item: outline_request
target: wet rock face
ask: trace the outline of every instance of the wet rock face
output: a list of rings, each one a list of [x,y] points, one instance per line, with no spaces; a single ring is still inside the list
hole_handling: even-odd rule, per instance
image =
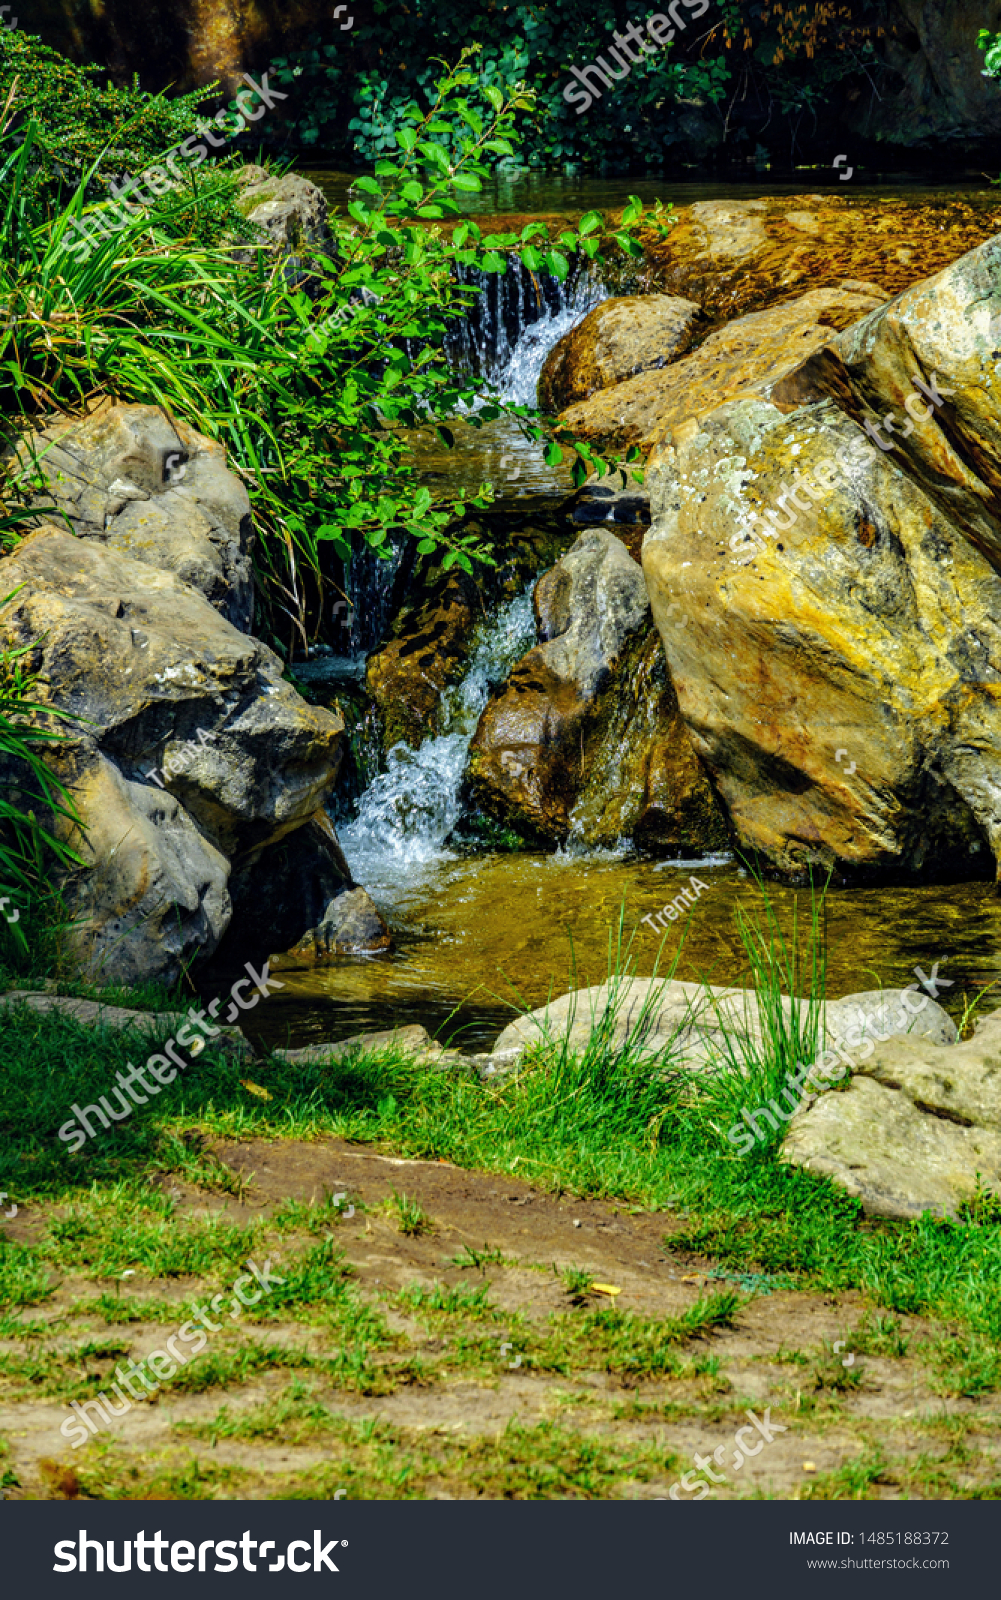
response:
[[[157,407],[102,402],[85,417],[55,420],[19,447],[16,454],[25,471],[39,471],[47,487],[33,496],[32,504],[49,508],[48,522],[53,506],[63,513],[78,536],[98,540],[109,549],[173,574],[199,591],[235,628],[249,632],[253,613],[252,530],[250,502],[242,483],[227,467],[225,449],[180,422],[173,424]]]
[[[1001,854],[1001,810],[996,779],[1001,751],[1001,578],[915,481],[828,400],[784,414],[776,405],[745,399],[675,432],[676,446],[657,452],[650,475],[654,521],[643,547],[643,562],[654,612],[690,738],[713,776],[739,841],[792,877],[815,864],[857,879],[990,875],[990,853]]]
[[[483,713],[471,749],[469,776],[476,802],[490,815],[529,835],[556,842],[572,834],[592,844],[610,844],[629,834],[653,849],[724,842],[725,831],[707,782],[690,748],[655,636],[651,636],[648,603],[641,570],[616,535],[597,528],[583,535],[568,554],[538,581],[534,597],[539,643],[515,668]]]
[[[557,412],[637,374],[665,366],[688,350],[696,334],[702,309],[694,302],[677,296],[653,295],[619,297],[602,302],[554,346],[545,361],[539,378],[538,401],[541,410]]]
[[[578,436],[598,443],[605,449],[619,449],[636,444],[646,451],[670,435],[670,430],[692,417],[711,412],[725,400],[740,393],[764,392],[830,341],[834,333],[859,320],[880,303],[870,295],[842,288],[815,290],[791,302],[740,318],[714,333],[693,353],[662,369],[648,371],[601,391],[585,402],[567,408],[561,418]]]
[[[343,725],[338,715],[307,705],[283,679],[281,662],[265,645],[237,630],[196,590],[165,569],[129,557],[96,538],[77,539],[65,529],[46,527],[31,535],[1,564],[5,594],[20,590],[0,613],[0,635],[11,648],[31,643],[30,668],[41,671],[46,701],[84,720],[62,726],[68,740],[52,748],[52,766],[73,791],[87,835],[83,842],[63,819],[52,823],[92,868],[68,885],[70,904],[81,916],[75,937],[86,970],[125,982],[178,976],[181,962],[213,951],[231,921],[230,864],[295,832],[319,810],[336,777]]]
[[[898,294],[976,247],[998,230],[1001,214],[993,197],[973,195],[940,200],[870,200],[849,192],[734,201],[708,201],[677,209],[678,224],[663,241],[648,246],[641,281],[645,289],[696,299],[713,321],[728,321],[769,307],[781,300],[823,286],[845,285],[849,279],[888,298]]]
[[[392,620],[389,639],[369,657],[366,669],[367,686],[382,725],[384,751],[402,741],[417,750],[427,736],[440,732],[443,695],[464,676],[473,645],[474,631],[497,605],[518,595],[540,567],[555,559],[573,540],[572,526],[561,516],[531,511],[507,514],[483,527],[497,563],[493,568],[477,566],[471,575],[454,568],[445,573],[433,558],[401,571],[403,599]]]
[[[474,628],[484,613],[475,578],[454,568],[419,606],[408,610],[395,622],[400,631],[370,657],[365,671],[368,691],[379,712],[383,733],[383,747],[388,750],[401,741],[417,749],[425,737],[435,730],[437,713],[443,692],[462,677]]]
[[[650,627],[629,643],[612,689],[603,696],[586,744],[580,786],[570,814],[570,833],[590,845],[612,847],[626,837],[652,856],[700,854],[726,848],[730,837],[724,814],[688,736],[656,628]]]

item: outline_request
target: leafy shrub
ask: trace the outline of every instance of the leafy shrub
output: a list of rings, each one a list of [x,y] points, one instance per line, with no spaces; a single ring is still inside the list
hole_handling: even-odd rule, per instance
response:
[[[198,224],[231,198],[233,177],[206,164],[149,210],[123,217],[88,256],[72,249],[71,224],[94,214],[87,173],[64,210],[40,223],[32,200],[36,154],[50,136],[34,123],[27,125],[0,171],[8,196],[0,230],[0,409],[15,421],[49,409],[75,407],[99,393],[161,406],[224,443],[252,498],[271,607],[302,622],[306,604],[300,569],[321,572],[320,549],[327,540],[345,560],[357,539],[382,552],[398,533],[415,535],[423,552],[442,546],[444,568],[488,554],[458,522],[467,508],[463,497],[436,503],[418,481],[407,430],[433,426],[451,444],[447,422],[461,413],[475,427],[505,410],[519,417],[531,438],[547,438],[550,463],[572,449],[577,481],[608,466],[586,445],[521,408],[493,400],[471,413],[480,385],[449,370],[442,345],[448,321],[466,309],[475,291],[456,280],[456,263],[496,274],[519,256],[528,269],[566,278],[572,252],[593,258],[605,231],[596,212],[552,241],[543,223],[484,237],[476,224],[461,220],[457,196],[478,190],[492,163],[514,152],[516,114],[531,107],[531,97],[479,85],[465,54],[455,71],[446,70],[429,109],[411,103],[396,139],[397,159],[377,162],[375,176],[361,179],[346,216],[332,217],[332,248],[308,262],[308,279],[291,282],[282,263],[263,243],[238,252],[217,225],[212,243],[198,237]],[[621,249],[636,256],[644,209],[636,200],[613,237]],[[485,506],[492,492],[485,484],[471,504]]]

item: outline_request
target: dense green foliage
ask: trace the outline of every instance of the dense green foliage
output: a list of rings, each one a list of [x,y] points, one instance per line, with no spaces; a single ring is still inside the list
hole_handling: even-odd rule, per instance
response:
[[[101,193],[109,177],[121,176],[125,171],[140,169],[192,132],[200,104],[215,98],[212,87],[181,97],[152,96],[135,85],[124,89],[109,82],[102,67],[74,65],[25,32],[0,29],[0,105],[5,105],[8,137],[23,137],[29,119],[35,123],[32,160],[23,181],[25,199],[42,211],[54,208],[61,194],[69,196],[86,177],[92,193]]]
[[[314,255],[296,279],[265,245],[232,251],[234,178],[208,162],[151,206],[119,217],[90,253],[73,248],[72,222],[104,213],[88,201],[95,175],[86,172],[69,203],[56,205],[37,183],[53,134],[32,118],[7,135],[9,153],[0,180],[6,198],[0,230],[0,411],[13,420],[53,408],[74,408],[99,393],[162,406],[228,446],[231,464],[246,480],[256,516],[271,628],[280,609],[301,625],[306,608],[300,569],[321,570],[320,547],[328,539],[345,558],[357,538],[380,550],[399,532],[415,535],[426,549],[442,544],[445,566],[485,553],[461,529],[464,500],[437,502],[418,483],[406,430],[434,426],[448,443],[447,422],[460,411],[474,427],[498,414],[500,402],[471,413],[480,385],[449,370],[442,347],[447,321],[466,308],[472,293],[455,279],[455,263],[496,274],[519,256],[529,269],[566,277],[573,252],[594,256],[604,229],[596,213],[551,241],[544,225],[483,237],[474,223],[447,226],[459,212],[458,196],[478,190],[493,163],[514,153],[516,114],[531,109],[531,97],[481,84],[464,60],[444,76],[427,106],[413,102],[395,139],[396,161],[381,160],[344,215],[332,217],[333,249]],[[560,433],[548,443],[549,460],[560,459],[560,438],[576,451],[578,481],[596,464],[589,448]],[[614,234],[619,248],[638,255],[635,232],[644,220],[637,201]],[[523,408],[510,407],[537,439],[544,433]],[[474,503],[484,505],[491,494],[486,485]]]
[[[500,7],[486,1],[439,3],[416,0],[404,7],[375,0],[370,13],[345,34],[333,23],[295,55],[278,58],[272,67],[296,87],[295,108],[289,111],[296,141],[369,163],[392,148],[410,100],[433,81],[428,59],[438,53],[453,54],[470,39],[481,43],[483,79],[508,95],[518,83],[533,89],[536,108],[522,118],[523,153],[532,166],[593,165],[661,170],[681,154],[689,164],[724,146],[753,158],[758,139],[788,160],[815,131],[817,114],[844,82],[875,92],[886,75],[873,42],[888,24],[885,0],[856,0],[851,4],[785,4],[780,0],[715,0],[694,16],[682,6],[674,10],[687,23],[672,42],[637,65],[582,116],[563,97],[572,66],[584,67],[613,44],[613,33],[626,27],[634,14],[615,0],[536,0]]]

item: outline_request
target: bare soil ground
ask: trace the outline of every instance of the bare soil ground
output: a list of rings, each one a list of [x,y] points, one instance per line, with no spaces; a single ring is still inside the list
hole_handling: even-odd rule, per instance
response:
[[[543,1192],[511,1177],[383,1156],[337,1140],[215,1143],[216,1156],[240,1179],[237,1197],[175,1186],[176,1215],[194,1225],[264,1223],[290,1197],[316,1208],[340,1191],[356,1209],[322,1229],[342,1252],[355,1300],[382,1317],[389,1336],[354,1380],[343,1335],[327,1321],[287,1317],[237,1326],[227,1322],[210,1343],[217,1366],[200,1387],[169,1383],[77,1450],[59,1432],[69,1412],[44,1376],[44,1355],[73,1347],[84,1372],[112,1379],[114,1363],[161,1347],[205,1288],[190,1278],[131,1279],[128,1321],[107,1309],[107,1283],[67,1275],[51,1299],[23,1314],[37,1329],[29,1339],[6,1338],[0,1349],[35,1353],[37,1371],[0,1394],[0,1435],[7,1437],[9,1497],[264,1498],[664,1497],[699,1454],[710,1459],[718,1498],[1001,1498],[1001,1431],[997,1396],[952,1393],[934,1353],[947,1330],[912,1318],[890,1317],[854,1294],[835,1299],[714,1275],[711,1264],[670,1246],[680,1219]],[[704,1297],[729,1288],[741,1291],[731,1325],[707,1326],[693,1338],[677,1337],[663,1360],[663,1319],[679,1319]],[[767,1409],[783,1430],[735,1471],[734,1434]],[[318,1235],[305,1224],[301,1236],[286,1229],[268,1246],[276,1273]],[[48,1219],[29,1208],[4,1225],[9,1238],[33,1242]],[[417,1203],[427,1231],[403,1233],[407,1218],[394,1193]],[[270,1352],[239,1368],[247,1348]]]

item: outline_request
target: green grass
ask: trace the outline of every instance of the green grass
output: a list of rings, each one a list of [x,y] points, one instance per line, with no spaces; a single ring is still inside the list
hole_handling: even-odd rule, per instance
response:
[[[59,1016],[0,1010],[0,1119],[6,1156],[3,1184],[16,1202],[55,1201],[42,1238],[32,1245],[0,1245],[0,1306],[39,1306],[52,1276],[75,1271],[115,1280],[128,1268],[145,1278],[209,1276],[223,1288],[248,1254],[265,1247],[260,1225],[180,1223],[155,1183],[158,1174],[188,1170],[207,1182],[223,1180],[204,1143],[214,1137],[315,1138],[330,1134],[415,1157],[502,1173],[528,1163],[538,1185],[580,1196],[613,1198],[644,1210],[680,1214],[685,1224],[670,1245],[709,1256],[737,1290],[800,1286],[831,1295],[859,1289],[886,1313],[935,1315],[961,1340],[942,1358],[963,1393],[978,1393],[1001,1382],[995,1346],[1001,1337],[1001,1238],[992,1206],[974,1207],[962,1220],[897,1222],[864,1217],[860,1204],[824,1180],[777,1163],[774,1147],[760,1146],[743,1158],[728,1144],[721,1103],[738,1088],[723,1063],[703,1094],[673,1069],[671,1055],[651,1061],[641,1031],[620,1046],[606,1025],[577,1056],[558,1043],[539,1049],[514,1078],[483,1084],[472,1074],[423,1068],[390,1050],[307,1067],[272,1059],[253,1068],[273,1098],[250,1097],[239,1082],[246,1068],[210,1047],[154,1101],[71,1156],[55,1136],[73,1101],[91,1102],[137,1049],[113,1030],[87,1029]],[[765,915],[743,931],[765,1021],[752,1066],[759,1087],[774,1082],[815,1043],[824,985],[817,906],[807,930],[786,941],[766,905]],[[340,1316],[348,1288],[328,1239],[297,1258],[295,1286],[273,1302],[285,1314],[306,1305],[310,1316]],[[286,1232],[335,1233],[344,1201],[315,1206],[289,1201],[269,1224],[272,1251]],[[402,1229],[417,1232],[429,1221],[416,1203],[400,1194],[389,1204]],[[482,1271],[497,1253],[465,1249],[458,1263]],[[790,1016],[776,1005],[783,988],[807,996]],[[869,1327],[868,1340],[893,1339],[892,1322]]]

